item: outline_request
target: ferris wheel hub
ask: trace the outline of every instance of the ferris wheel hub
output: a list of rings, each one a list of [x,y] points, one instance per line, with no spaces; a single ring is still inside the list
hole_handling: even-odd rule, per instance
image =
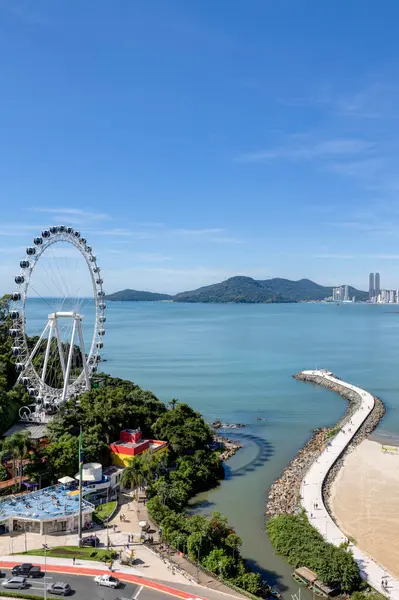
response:
[[[56,312],[49,314],[48,317],[49,319],[64,318],[71,318],[81,320],[83,319],[83,315],[82,315],[75,311],[71,311],[67,312],[56,311]]]

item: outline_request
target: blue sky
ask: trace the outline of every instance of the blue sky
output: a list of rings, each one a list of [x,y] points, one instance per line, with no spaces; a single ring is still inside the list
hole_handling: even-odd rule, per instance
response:
[[[399,287],[399,141],[399,43],[397,33],[399,4],[395,1],[250,0],[246,2],[226,0],[154,0],[106,2],[101,0],[79,2],[44,0],[0,0],[0,157],[1,239],[0,292],[10,291],[24,247],[43,226],[59,222],[79,227],[95,248],[103,269],[108,292],[127,287],[172,292],[195,288],[239,273],[261,278],[277,276],[295,279],[307,277],[324,284],[352,284],[366,290],[369,270],[381,271],[382,287]]]

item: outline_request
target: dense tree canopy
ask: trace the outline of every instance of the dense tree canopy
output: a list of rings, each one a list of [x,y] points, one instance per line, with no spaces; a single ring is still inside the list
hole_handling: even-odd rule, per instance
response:
[[[155,495],[147,504],[151,518],[161,526],[163,539],[169,544],[188,554],[191,559],[202,564],[207,569],[240,587],[254,594],[259,594],[265,587],[259,574],[251,572],[246,565],[240,554],[241,539],[237,535],[224,516],[217,512],[212,513],[211,519],[199,515],[191,516],[171,510],[162,500],[161,496]]]
[[[20,407],[29,402],[28,396],[21,385],[14,389],[13,388],[17,380],[17,376],[14,365],[15,360],[11,354],[12,340],[9,335],[9,330],[13,324],[9,316],[10,300],[10,296],[3,296],[0,300],[0,436],[17,420]]]
[[[305,515],[284,515],[273,516],[268,522],[267,529],[271,543],[277,552],[285,556],[294,567],[307,566],[316,572],[321,580],[327,584],[347,592],[351,592],[359,587],[361,581],[358,567],[351,553],[345,548],[326,543],[321,535],[309,522]]]
[[[177,455],[185,455],[200,450],[206,449],[212,442],[212,432],[209,426],[205,422],[201,414],[195,411],[187,404],[174,401],[174,405],[171,410],[166,411],[154,422],[153,429],[154,435],[159,439],[168,441],[171,451]]]

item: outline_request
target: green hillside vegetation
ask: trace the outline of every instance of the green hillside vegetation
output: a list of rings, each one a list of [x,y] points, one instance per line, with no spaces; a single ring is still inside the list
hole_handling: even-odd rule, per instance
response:
[[[172,296],[165,294],[156,293],[144,291],[139,291],[130,289],[127,289],[105,296],[105,300],[118,301],[158,301],[171,300]]]
[[[333,288],[319,285],[308,279],[294,281],[278,278],[257,281],[249,277],[237,276],[228,279],[220,283],[199,288],[199,289],[178,294],[172,299],[176,302],[233,303],[282,303],[308,301],[319,301],[331,296]],[[354,294],[357,300],[366,300],[369,294],[361,291],[349,286],[349,294],[351,298]]]
[[[296,281],[279,278],[274,278],[266,280],[255,280],[251,277],[235,276],[217,284],[202,287],[195,290],[183,292],[173,296],[148,292],[142,292],[128,289],[108,295],[106,299],[110,300],[133,301],[153,301],[168,300],[176,302],[203,303],[291,303],[311,301],[320,301],[332,296],[333,288],[320,285],[308,279],[303,279]],[[368,293],[349,286],[349,297],[355,296],[357,301],[365,301],[368,297]]]

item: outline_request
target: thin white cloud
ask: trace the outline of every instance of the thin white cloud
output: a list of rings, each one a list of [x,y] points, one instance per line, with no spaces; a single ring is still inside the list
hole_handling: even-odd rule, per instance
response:
[[[312,255],[312,258],[320,259],[343,260],[361,260],[365,259],[374,260],[399,260],[399,254],[347,254],[328,253],[324,254],[320,254]]]
[[[301,107],[324,108],[335,115],[348,118],[375,120],[398,119],[399,115],[398,107],[399,91],[399,86],[396,82],[397,77],[396,73],[391,76],[385,74],[369,77],[361,82],[355,83],[351,89],[339,90],[330,83],[326,83],[309,94],[281,99],[277,101],[285,106],[303,108]]]
[[[49,214],[49,215],[66,216],[70,218],[77,218],[93,220],[107,220],[111,219],[110,215],[103,213],[93,211],[89,211],[77,208],[65,207],[55,207],[57,208],[49,207],[39,207],[31,208],[32,211],[39,212]]]
[[[178,229],[171,230],[171,233],[178,235],[190,237],[195,237],[199,236],[200,237],[224,233],[224,229],[220,228],[212,228],[196,229],[182,228]]]
[[[242,240],[236,237],[228,235],[225,229],[221,228],[186,229],[182,228],[183,229],[176,229],[169,231],[169,233],[182,238],[185,239],[200,241],[204,241],[219,244],[237,244],[242,243]]]
[[[349,156],[362,154],[373,149],[374,144],[366,140],[354,138],[334,138],[316,141],[308,139],[307,136],[291,136],[286,142],[273,148],[240,155],[236,160],[246,163],[267,163],[273,160],[280,159],[285,159],[295,161],[302,161],[325,158],[330,158],[340,156]]]
[[[119,237],[125,238],[146,239],[153,239],[157,234],[153,231],[138,231],[122,228],[114,228],[110,229],[95,231],[96,235],[103,236],[110,236],[118,238]]]
[[[172,257],[167,255],[163,255],[158,253],[138,253],[133,255],[133,259],[134,259],[140,262],[163,262],[167,261],[172,260]]]

